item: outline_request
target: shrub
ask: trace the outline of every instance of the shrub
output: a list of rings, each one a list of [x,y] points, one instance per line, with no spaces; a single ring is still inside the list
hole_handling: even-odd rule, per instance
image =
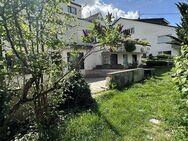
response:
[[[102,65],[98,65],[97,64],[96,69],[123,69],[125,67],[123,65],[119,64],[114,65],[110,64],[106,64]]]
[[[151,59],[153,59],[154,58],[152,54],[149,54],[148,58]]]
[[[4,110],[5,106],[5,104],[4,104],[6,101],[6,96],[2,91],[1,89],[0,94],[0,126],[2,126],[4,120],[5,114]]]
[[[134,63],[132,63],[128,64],[128,68],[131,69],[137,68],[138,67],[138,63],[136,62]]]
[[[172,66],[173,64],[173,62],[169,62],[161,60],[150,60],[146,61],[146,66],[149,67],[162,66]]]
[[[188,66],[188,57],[187,59],[188,51],[188,45],[185,45],[181,47],[181,55],[177,56],[175,60],[175,69],[176,73],[175,74],[174,80],[178,88],[181,93],[180,113],[181,121],[181,127],[182,125],[185,131],[182,130],[182,132],[184,132],[186,137],[188,137],[188,113],[187,115],[188,107],[188,70],[187,72]]]
[[[60,109],[74,108],[78,107],[86,107],[90,106],[93,102],[92,95],[91,97],[91,92],[89,86],[82,75],[78,72],[76,71],[72,71],[63,81],[61,87],[61,89],[63,93],[62,100],[60,104]]]
[[[174,79],[177,85],[177,86],[181,93],[180,106],[180,122],[181,120],[180,125],[182,133],[184,133],[184,139],[181,140],[188,140],[188,112],[187,114],[188,108],[188,31],[188,2],[185,3],[181,2],[177,4],[177,6],[181,14],[181,23],[182,24],[178,25],[177,32],[178,37],[176,41],[180,42],[181,46],[182,45],[180,49],[180,55],[178,55],[175,59],[175,71],[176,71]]]
[[[127,52],[134,52],[132,51],[136,50],[135,42],[130,40],[128,40],[124,43],[124,47]]]
[[[0,140],[2,141],[6,140],[10,140],[12,139],[18,134],[22,135],[26,133],[29,128],[29,121],[26,119],[23,120],[22,117],[22,115],[18,116],[15,116],[11,118],[12,119],[7,121],[7,116],[9,112],[11,100],[11,95],[15,95],[15,93],[6,89],[0,89]]]
[[[169,55],[163,54],[159,54],[161,55],[157,55],[157,59],[164,59],[164,60],[168,59],[172,59],[173,58]]]

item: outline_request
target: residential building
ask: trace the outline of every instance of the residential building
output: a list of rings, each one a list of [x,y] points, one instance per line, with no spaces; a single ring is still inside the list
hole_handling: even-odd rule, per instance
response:
[[[169,25],[169,22],[163,18],[141,19],[136,19],[134,20],[130,19],[120,18],[114,21],[113,27],[119,24],[123,25],[127,32],[129,32],[133,38],[137,39],[141,39],[145,40],[149,42],[151,46],[149,47],[145,47],[137,45],[135,51],[131,52],[127,52],[123,47],[114,52],[112,52],[108,49],[101,51],[93,53],[85,59],[80,68],[84,75],[88,71],[97,68],[106,68],[101,66],[107,66],[107,68],[122,68],[122,67],[126,68],[132,64],[140,65],[143,54],[147,55],[151,54],[155,56],[163,53],[168,54],[174,56],[179,53],[179,49],[171,44],[166,44],[172,40],[166,35],[176,36],[176,27]],[[86,18],[85,19],[81,18],[81,6],[73,2],[69,5],[64,5],[65,12],[69,13],[76,17],[74,23],[75,27],[70,27],[66,35],[69,39],[71,37],[71,42],[67,43],[70,45],[63,51],[63,57],[66,62],[70,61],[75,59],[69,59],[71,58],[70,54],[73,50],[73,45],[71,45],[74,41],[77,51],[80,52],[79,58],[84,55],[95,45],[91,44],[86,44],[82,42],[83,30],[88,28],[92,23],[93,20],[98,20],[102,24],[104,19],[101,13],[97,13]],[[70,34],[74,34],[72,38]],[[97,50],[98,48],[94,49]]]
[[[87,44],[82,42],[83,30],[87,29],[92,23],[93,20],[98,20],[101,24],[105,23],[102,21],[104,20],[101,13],[97,13],[87,18],[83,19],[79,16],[82,16],[76,12],[75,11],[81,11],[81,6],[73,2],[71,4],[67,5],[63,5],[63,6],[65,13],[69,13],[73,16],[76,17],[73,22],[69,26],[69,27],[65,33],[65,38],[67,42],[67,48],[65,48],[62,54],[63,58],[65,62],[71,62],[69,61],[75,62],[75,60],[77,60],[83,56],[95,46],[94,44]],[[95,48],[95,49],[92,54],[87,57],[84,61],[80,67],[83,74],[89,70],[92,70],[96,68],[104,68],[100,66],[106,65],[108,69],[109,68],[113,69],[118,68],[126,68],[131,64],[141,64],[141,58],[143,54],[147,52],[147,49],[142,47],[143,46],[137,46],[135,51],[131,53],[126,52],[126,51],[123,46],[116,51],[112,53],[108,47],[106,47],[107,49],[106,50],[98,51],[100,47]],[[76,48],[79,53],[78,58],[76,59],[71,58],[71,52],[73,51],[73,47],[74,45],[74,50],[76,46]],[[77,8],[73,10],[74,12],[70,12],[72,8]]]
[[[169,25],[168,21],[162,18],[156,19],[138,19],[134,20],[122,18],[120,18],[114,21],[113,26],[120,24],[124,26],[123,28],[129,33],[130,33],[133,38],[137,39],[141,39],[145,40],[149,42],[151,46],[149,47],[145,47],[137,45],[135,50],[132,52],[127,52],[123,46],[117,50],[112,52],[107,46],[105,50],[98,51],[101,47],[96,47],[91,55],[88,56],[85,60],[81,62],[80,68],[83,74],[84,74],[91,70],[98,68],[108,68],[112,69],[127,68],[130,66],[135,64],[140,65],[143,54],[147,54],[147,55],[151,54],[155,56],[163,53],[168,54],[174,56],[178,54],[179,50],[177,47],[166,43],[172,40],[166,35],[176,36],[176,27]],[[92,20],[98,20],[102,24],[104,24],[104,19],[101,13],[97,13],[88,17],[84,19],[81,16],[82,6],[78,4],[73,1],[69,4],[62,4],[62,8],[66,14],[72,15],[73,19],[66,23],[66,27],[67,27],[65,31],[64,38],[66,44],[66,48],[64,48],[61,54],[65,62],[78,62],[78,60],[87,54],[92,48],[96,46],[95,44],[87,44],[82,41],[83,30],[88,29],[92,24]],[[77,59],[71,55],[75,48],[78,53]],[[62,15],[62,21],[64,18]]]
[[[153,56],[157,56],[159,54],[168,54],[172,56],[175,56],[180,53],[178,47],[171,44],[169,44],[172,40],[168,35],[176,37],[176,29],[177,27],[169,25],[169,22],[163,18],[159,18],[143,19],[138,19],[134,20],[130,19],[120,18],[113,24],[120,24],[124,25],[124,28],[131,29],[132,29],[132,37],[135,38],[147,40],[150,43],[151,47],[150,51],[148,51],[147,55],[152,54]]]

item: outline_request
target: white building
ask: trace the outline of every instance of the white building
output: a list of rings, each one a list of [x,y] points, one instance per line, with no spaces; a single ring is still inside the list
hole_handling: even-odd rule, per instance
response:
[[[131,52],[132,53],[126,52],[125,48],[121,48],[115,52],[110,52],[109,50],[105,50],[98,52],[93,53],[89,56],[82,62],[80,67],[83,73],[87,72],[96,68],[107,68],[116,69],[125,67],[126,68],[132,64],[141,64],[141,58],[143,54],[147,54],[147,55],[151,54],[155,56],[159,54],[165,53],[174,56],[178,54],[179,50],[173,46],[166,43],[171,41],[171,39],[165,35],[176,36],[176,27],[170,26],[168,22],[163,18],[159,19],[139,19],[135,20],[120,18],[114,22],[113,26],[120,24],[131,33],[132,37],[136,39],[142,39],[146,40],[150,43],[151,47],[147,47],[137,46],[135,51]],[[63,4],[63,8],[65,12],[70,14],[76,17],[66,32],[67,44],[69,44],[62,54],[64,61],[68,62],[71,61],[76,61],[71,58],[71,53],[73,50],[73,43],[75,43],[77,50],[80,54],[79,59],[87,53],[94,45],[90,44],[86,44],[82,42],[81,36],[83,36],[83,30],[88,28],[92,20],[98,20],[102,22],[103,18],[100,12],[85,19],[81,19],[81,9],[82,9],[81,5],[72,2],[68,5]]]
[[[147,40],[150,44],[151,46],[151,50],[147,53],[156,56],[159,54],[163,53],[175,56],[179,53],[179,51],[176,46],[174,46],[170,44],[167,43],[172,41],[171,40],[171,38],[167,36],[169,35],[177,37],[176,36],[176,27],[168,24],[170,23],[163,18],[142,19],[131,20],[131,19],[120,18],[114,23],[116,24],[120,24],[124,25],[124,27],[128,29],[132,29],[132,37],[134,38],[143,39]]]

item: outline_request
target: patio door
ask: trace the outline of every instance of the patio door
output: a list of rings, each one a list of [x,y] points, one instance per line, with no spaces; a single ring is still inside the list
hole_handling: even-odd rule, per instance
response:
[[[117,54],[111,54],[111,65],[117,65],[118,63],[118,59]]]
[[[137,55],[132,55],[132,63],[135,64],[137,63]]]
[[[127,67],[128,65],[128,55],[127,54],[123,54],[123,63],[124,67]]]

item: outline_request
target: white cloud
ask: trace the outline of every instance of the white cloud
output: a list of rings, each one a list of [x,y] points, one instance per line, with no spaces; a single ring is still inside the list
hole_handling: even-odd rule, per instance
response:
[[[112,13],[114,16],[115,17],[119,18],[120,17],[126,18],[135,19],[139,17],[138,11],[128,11],[127,13],[124,11],[120,9],[116,8],[111,4],[106,4],[102,2],[99,0],[74,0],[77,2],[83,5],[82,15],[84,19],[85,18],[89,16],[98,12],[101,12],[103,16],[107,15],[108,12]]]
[[[92,6],[96,4],[96,3],[100,1],[98,0],[75,0],[76,2],[83,5],[88,4],[86,5]]]

